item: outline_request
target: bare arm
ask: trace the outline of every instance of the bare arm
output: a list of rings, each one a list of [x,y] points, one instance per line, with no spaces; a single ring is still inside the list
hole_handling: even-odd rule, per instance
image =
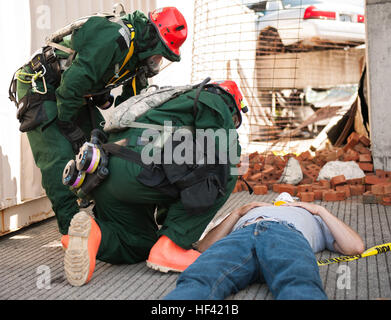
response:
[[[250,210],[256,207],[265,206],[270,206],[272,205],[267,203],[261,202],[253,202],[241,207],[234,210],[217,226],[207,233],[207,234],[198,244],[198,251],[203,252],[207,249],[214,243],[229,234],[234,226],[240,218],[244,215]]]
[[[316,204],[303,202],[299,202],[295,203],[288,203],[283,206],[292,206],[301,207],[305,209],[314,215],[318,215],[325,223],[328,227],[335,240],[334,245],[335,250],[346,255],[352,255],[361,254],[365,249],[363,241],[359,234],[347,225],[332,214],[325,208]]]

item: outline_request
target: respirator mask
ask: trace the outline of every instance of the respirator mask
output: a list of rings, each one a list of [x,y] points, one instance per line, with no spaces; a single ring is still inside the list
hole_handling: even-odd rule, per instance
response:
[[[145,68],[145,74],[147,78],[150,78],[158,74],[160,70],[161,65],[163,61],[163,57],[160,55],[154,55],[147,58],[144,63]]]

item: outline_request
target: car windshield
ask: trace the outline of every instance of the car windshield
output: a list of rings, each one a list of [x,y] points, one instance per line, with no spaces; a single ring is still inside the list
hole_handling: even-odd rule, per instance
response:
[[[318,0],[282,0],[282,1],[284,8],[291,7],[306,5],[311,5],[324,2],[329,2],[330,0],[326,1]],[[363,7],[364,5],[364,0],[344,0],[344,3],[347,4],[355,5]],[[339,2],[341,1],[331,0],[333,1]]]
[[[284,8],[289,7],[293,7],[305,5],[310,5],[320,3],[324,1],[316,0],[284,0],[282,1]]]
[[[265,11],[266,9],[266,5],[267,1],[254,1],[242,0],[242,4],[253,10],[257,12],[261,11]]]
[[[267,7],[268,2],[278,2],[280,1],[274,0],[261,0],[257,1],[255,0],[251,1],[247,0],[242,0],[242,3],[251,9],[257,12],[265,12]],[[284,8],[288,8],[297,6],[306,5],[310,5],[323,2],[322,0],[282,0],[281,2]]]
[[[284,8],[288,8],[300,6],[314,5],[315,4],[328,2],[332,1],[337,3],[341,3],[341,0],[282,0],[281,2]],[[255,0],[251,1],[249,0],[242,0],[242,4],[257,12],[262,12],[266,11],[266,9],[268,1],[264,0],[257,1]],[[364,0],[344,0],[344,4],[349,4],[358,6],[363,7],[364,5]]]

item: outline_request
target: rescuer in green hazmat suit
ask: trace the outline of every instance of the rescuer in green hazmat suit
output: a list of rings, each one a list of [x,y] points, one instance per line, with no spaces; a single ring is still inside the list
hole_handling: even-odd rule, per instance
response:
[[[237,178],[235,171],[241,152],[236,129],[241,125],[241,113],[246,111],[242,106],[243,97],[234,81],[225,82],[197,86],[168,100],[159,106],[149,110],[138,117],[131,127],[109,133],[107,141],[103,144],[103,149],[110,153],[108,165],[108,176],[103,182],[91,191],[91,197],[94,201],[94,219],[84,212],[79,212],[71,222],[69,237],[64,246],[67,247],[64,261],[67,278],[72,285],[81,286],[91,279],[96,259],[115,264],[125,263],[131,264],[146,260],[149,267],[163,272],[172,271],[181,272],[201,254],[191,247],[197,241],[217,212],[223,205],[233,191]],[[164,127],[168,124],[174,131],[186,128],[209,130],[213,133],[220,132],[221,135],[212,135],[213,140],[212,149],[218,154],[231,153],[226,162],[215,161],[213,165],[175,164],[175,158],[168,165],[166,157],[176,153],[175,142],[170,135],[163,145],[160,163],[145,164],[145,150],[158,140],[152,140],[153,132],[146,134],[148,128]],[[170,154],[164,154],[168,142],[174,144]],[[192,141],[197,140],[197,134],[192,131]],[[75,262],[83,261],[83,268]],[[132,107],[136,108],[136,104],[128,103]],[[132,157],[126,157],[130,151]],[[81,162],[86,157],[80,156]]]
[[[91,17],[79,28],[73,30],[71,35],[65,36],[57,42],[53,41],[36,53],[28,63],[16,72],[10,86],[10,98],[18,107],[17,116],[21,124],[20,131],[27,133],[34,159],[42,175],[42,183],[57,219],[59,229],[62,234],[67,234],[71,219],[79,210],[77,198],[62,182],[62,172],[68,161],[89,138],[92,129],[101,127],[103,118],[97,107],[104,109],[113,105],[113,98],[110,94],[110,89],[123,83],[123,92],[115,101],[116,105],[130,97],[139,93],[141,89],[147,86],[147,79],[158,73],[162,56],[171,61],[180,61],[179,48],[187,37],[187,27],[185,19],[176,8],[168,7],[152,11],[148,17],[138,11],[118,18],[98,16]]]

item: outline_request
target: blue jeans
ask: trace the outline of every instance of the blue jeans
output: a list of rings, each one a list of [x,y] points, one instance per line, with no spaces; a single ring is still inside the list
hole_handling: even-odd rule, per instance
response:
[[[237,292],[256,282],[266,282],[275,299],[327,299],[323,286],[315,256],[308,242],[301,233],[290,224],[284,222],[262,221],[258,222],[233,232],[224,238],[216,242],[179,276],[176,288],[163,299],[170,300],[207,300],[212,299],[221,300],[232,294]]]

